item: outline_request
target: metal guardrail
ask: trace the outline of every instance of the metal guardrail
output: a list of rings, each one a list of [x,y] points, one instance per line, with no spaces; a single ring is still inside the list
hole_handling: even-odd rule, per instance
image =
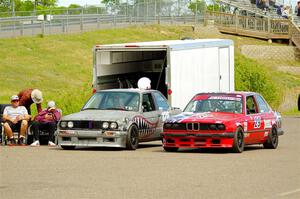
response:
[[[202,23],[204,20],[204,16],[206,9],[206,5],[210,0],[203,2],[195,3],[194,1],[186,0],[147,0],[134,3],[131,1],[124,2],[116,5],[110,5],[103,7],[90,6],[81,8],[69,9],[38,10],[34,12],[28,12],[0,13],[0,38],[24,36],[32,36],[40,34],[56,34],[87,31],[96,29],[120,27],[131,25],[154,24],[158,24],[162,23],[167,24]],[[50,17],[48,20],[42,21],[38,20],[39,15],[44,15]]]
[[[0,18],[0,38],[14,37],[25,36],[32,36],[40,34],[44,35],[57,34],[88,31],[92,30],[122,27],[133,25],[160,24],[196,24],[204,22],[204,15],[195,15],[173,16],[149,16],[145,17],[143,16],[137,17],[139,16],[134,17],[123,15],[112,15],[90,14],[80,15],[53,15],[53,18],[49,21],[41,21],[37,20],[37,17],[32,16],[20,17],[4,18]]]

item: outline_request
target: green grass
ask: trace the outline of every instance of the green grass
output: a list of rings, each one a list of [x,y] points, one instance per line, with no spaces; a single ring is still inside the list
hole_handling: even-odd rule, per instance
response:
[[[154,26],[132,27],[119,29],[101,30],[79,34],[57,35],[9,39],[0,39],[0,77],[1,81],[0,86],[0,103],[9,103],[9,97],[14,94],[25,88],[37,88],[42,91],[45,99],[43,106],[44,108],[47,101],[52,100],[56,101],[58,107],[62,109],[64,114],[68,114],[74,112],[79,111],[83,104],[92,95],[92,49],[95,44],[104,44],[174,39],[179,39],[185,36],[196,38],[225,38],[234,40],[235,44],[236,80],[236,89],[258,91],[264,95],[273,107],[277,108],[281,102],[284,88],[287,87],[293,92],[295,87],[299,86],[300,82],[299,76],[291,74],[280,73],[275,70],[267,70],[268,64],[246,58],[240,55],[239,47],[244,44],[268,45],[267,41],[229,35],[223,35],[205,28],[200,29],[193,33],[191,26],[164,26],[152,25]],[[292,110],[285,110],[288,114],[296,112],[294,106]],[[257,72],[262,71],[262,76]],[[253,83],[252,87],[246,86]],[[257,78],[261,80],[256,82]],[[299,65],[298,61],[295,65]]]
[[[92,93],[92,49],[95,44],[101,44],[146,41],[156,40],[179,39],[192,29],[189,27],[172,27],[148,26],[143,28],[139,27],[135,27],[120,29],[104,30],[84,33],[80,34],[54,35],[42,37],[34,37],[10,39],[0,39],[0,74],[1,84],[0,103],[8,103],[11,95],[16,94],[21,90],[27,88],[37,88],[42,91],[45,99],[44,108],[47,101],[52,100],[56,101],[58,106],[63,109],[64,115],[79,110]]]

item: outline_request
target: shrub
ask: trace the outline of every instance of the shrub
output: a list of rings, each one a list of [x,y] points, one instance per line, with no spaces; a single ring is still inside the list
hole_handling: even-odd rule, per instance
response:
[[[281,102],[282,91],[279,89],[272,80],[272,76],[268,73],[268,69],[262,65],[257,62],[238,53],[235,53],[235,89],[238,91],[250,91],[257,92],[263,95],[263,96],[270,105],[273,108],[277,109]]]

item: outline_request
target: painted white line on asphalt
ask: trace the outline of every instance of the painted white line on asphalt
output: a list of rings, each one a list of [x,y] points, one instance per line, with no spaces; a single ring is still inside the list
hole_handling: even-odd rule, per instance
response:
[[[279,194],[281,196],[285,196],[295,193],[300,192],[300,189],[297,189],[292,191],[286,192]]]

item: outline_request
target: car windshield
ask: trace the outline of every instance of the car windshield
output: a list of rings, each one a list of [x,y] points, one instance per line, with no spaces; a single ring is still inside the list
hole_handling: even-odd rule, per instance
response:
[[[238,95],[196,95],[190,102],[186,107],[184,111],[187,112],[201,113],[202,112],[226,112],[231,113],[242,114],[242,96]]]
[[[139,109],[139,105],[140,97],[138,93],[130,92],[98,92],[93,95],[82,109],[83,110],[97,109],[98,110],[114,110],[133,111],[138,111]]]

